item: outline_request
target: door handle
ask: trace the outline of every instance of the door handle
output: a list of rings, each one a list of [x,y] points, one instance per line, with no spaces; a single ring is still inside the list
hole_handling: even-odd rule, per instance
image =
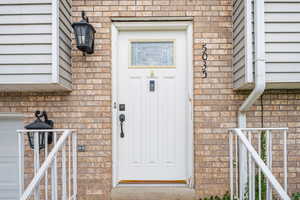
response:
[[[125,134],[124,136],[123,127],[123,123],[125,120],[125,115],[124,114],[120,114],[119,117],[121,130],[120,137],[123,138],[124,138]]]

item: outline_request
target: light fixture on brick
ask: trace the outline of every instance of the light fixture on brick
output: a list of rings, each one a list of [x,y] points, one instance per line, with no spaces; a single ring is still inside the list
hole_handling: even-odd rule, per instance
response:
[[[54,122],[52,120],[48,120],[47,114],[45,110],[41,113],[38,109],[35,113],[35,117],[38,118],[33,122],[25,126],[25,129],[32,130],[34,130],[32,132],[28,132],[27,134],[30,146],[33,150],[35,146],[33,145],[35,144],[34,139],[36,138],[39,142],[38,141],[39,149],[41,149],[45,148],[45,140],[46,142],[45,136],[45,132],[38,132],[35,130],[46,129],[53,129]],[[53,139],[53,135],[52,132],[48,132],[46,135],[48,144],[51,144]],[[41,120],[42,116],[44,119],[44,121]],[[36,135],[37,137],[34,136]]]
[[[94,53],[94,37],[96,32],[94,28],[89,22],[89,20],[87,16],[85,16],[85,12],[83,10],[82,13],[82,19],[80,22],[76,22],[72,24],[73,29],[74,29],[77,46],[77,48],[85,53],[91,54]]]

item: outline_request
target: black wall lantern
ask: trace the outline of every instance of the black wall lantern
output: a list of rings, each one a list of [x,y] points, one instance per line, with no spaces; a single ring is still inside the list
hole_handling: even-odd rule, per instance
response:
[[[85,53],[92,54],[94,51],[94,37],[96,32],[93,26],[90,24],[89,23],[88,17],[85,16],[85,12],[83,10],[82,13],[82,19],[80,22],[76,22],[72,24],[73,29],[74,29],[77,46],[77,48]]]
[[[48,129],[53,129],[53,126],[54,124],[52,120],[48,120],[47,114],[44,110],[41,114],[41,112],[36,110],[35,115],[37,119],[33,122],[25,126],[25,129],[31,130]],[[39,137],[39,149],[41,149],[45,148],[45,132],[40,132],[38,133]],[[30,146],[33,150],[34,148],[34,132],[28,132],[27,134],[29,141]],[[48,132],[48,144],[51,144],[53,139],[53,134],[52,132]],[[44,120],[42,121],[41,117],[42,118],[43,116]]]

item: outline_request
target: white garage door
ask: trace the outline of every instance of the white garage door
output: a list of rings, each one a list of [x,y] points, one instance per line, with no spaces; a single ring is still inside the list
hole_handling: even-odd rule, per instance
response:
[[[18,148],[18,137],[16,131],[18,129],[22,129],[23,126],[21,118],[16,116],[1,114],[0,112],[0,200],[15,200],[19,198],[19,177],[18,173],[19,167],[18,155],[19,157]]]

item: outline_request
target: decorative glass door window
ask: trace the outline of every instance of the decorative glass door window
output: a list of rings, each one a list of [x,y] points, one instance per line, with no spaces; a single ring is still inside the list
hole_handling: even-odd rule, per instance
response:
[[[130,46],[131,44],[130,51],[130,62],[129,67],[132,68],[171,68],[175,67],[175,59],[174,52],[175,48],[173,39],[168,41],[131,41]]]

